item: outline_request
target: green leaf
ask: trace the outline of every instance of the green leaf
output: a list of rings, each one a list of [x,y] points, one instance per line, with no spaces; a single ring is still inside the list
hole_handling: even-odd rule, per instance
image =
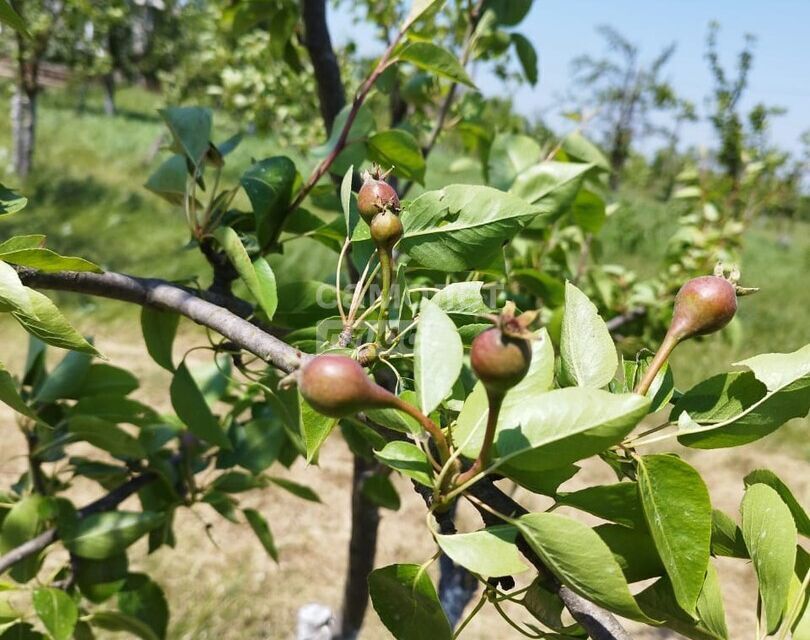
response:
[[[736,363],[735,366],[744,366],[751,370],[756,378],[765,384],[769,392],[777,392],[791,386],[798,380],[810,376],[810,343],[794,352],[788,353],[775,353],[758,355]]]
[[[521,22],[529,12],[532,4],[532,0],[486,0],[483,6],[484,11],[489,10],[493,11],[497,20],[497,24],[505,26],[515,26]]]
[[[85,441],[109,453],[114,456],[122,458],[137,459],[145,457],[146,453],[138,440],[128,433],[114,424],[95,415],[80,415],[70,419],[68,428],[74,439]]]
[[[397,640],[451,640],[452,630],[440,603],[434,587],[424,569],[417,565],[403,564],[396,564],[372,571],[368,578],[369,592],[373,606],[383,623]]]
[[[175,154],[166,159],[149,177],[144,187],[174,205],[183,206],[186,196],[188,170],[185,155]]]
[[[40,339],[44,342],[53,346],[96,355],[100,355],[97,350],[74,329],[54,304],[44,295],[32,289],[27,290],[32,309],[32,313],[23,310],[19,310],[11,313],[15,318],[27,331]]]
[[[0,627],[3,632],[0,636],[0,640],[45,640],[45,636],[34,630],[33,626],[27,623],[15,623],[8,627]]]
[[[78,606],[64,590],[52,588],[41,587],[34,591],[32,597],[34,608],[45,627],[54,640],[68,640],[72,637],[78,618]]]
[[[64,357],[38,390],[34,398],[37,402],[48,403],[61,399],[78,397],[78,393],[91,366],[91,355],[79,352],[71,352]]]
[[[139,382],[137,377],[127,370],[104,363],[94,363],[88,368],[81,385],[77,392],[76,397],[81,398],[103,395],[110,395],[125,396],[139,388]]]
[[[740,558],[748,558],[748,553],[744,541],[742,537],[742,533],[737,525],[730,517],[720,510],[713,509],[712,516],[712,528],[711,551],[713,555]]]
[[[44,272],[71,271],[103,273],[103,271],[99,266],[82,258],[62,256],[46,248],[29,248],[10,251],[0,252],[0,260],[9,263],[37,269]]]
[[[258,418],[234,428],[236,435],[232,452],[224,452],[220,455],[219,460],[226,458],[233,463],[241,466],[255,474],[259,474],[271,466],[278,458],[283,446],[287,440],[284,427],[279,420],[272,418],[268,419]]]
[[[75,562],[76,582],[83,596],[94,603],[100,603],[110,598],[123,588],[126,582],[128,574],[128,561],[126,553],[122,553],[100,560],[94,560],[76,557]]]
[[[466,281],[451,283],[443,288],[431,298],[432,303],[450,316],[461,316],[471,319],[479,319],[482,314],[490,314],[494,312],[484,301],[482,294],[483,281]]]
[[[513,195],[540,208],[540,220],[545,224],[554,220],[564,213],[573,202],[582,184],[587,173],[594,165],[579,163],[571,163],[548,161],[544,161],[529,168],[518,175],[509,191]]]
[[[437,191],[429,191],[416,198],[402,214],[404,233],[399,248],[423,266],[449,272],[488,267],[499,253],[504,242],[514,237],[517,232],[544,210],[540,207],[532,206],[516,197],[489,187],[469,185],[451,185]]]
[[[437,408],[452,389],[461,371],[463,360],[463,344],[455,326],[446,313],[430,300],[425,300],[421,304],[419,322],[415,340],[414,353],[414,378],[422,412],[427,415]]]
[[[22,312],[28,315],[34,315],[33,304],[29,295],[30,290],[23,285],[15,269],[4,262],[0,261],[0,304],[10,307],[12,311]]]
[[[711,536],[712,514],[708,491],[699,473],[686,463],[673,455],[650,455],[637,458],[638,486],[646,521],[673,586],[678,603],[689,615],[695,615],[697,600],[701,590],[709,561]]]
[[[688,413],[693,422],[701,427],[682,431],[678,437],[679,442],[685,446],[706,449],[738,446],[755,441],[771,433],[791,419],[805,416],[810,410],[810,376],[803,377],[773,393],[749,371],[718,375],[701,382],[681,396],[672,411],[670,419],[676,421],[682,412]]]
[[[442,551],[456,563],[477,574],[488,577],[510,576],[524,571],[529,568],[522,558],[515,543],[517,529],[510,525],[499,525],[468,533],[449,535],[436,534],[436,540]]]
[[[331,418],[324,416],[313,409],[303,398],[299,392],[300,412],[300,430],[302,435],[306,451],[307,462],[311,463],[317,459],[317,455],[320,448],[334,428],[337,423],[337,419]]]
[[[268,320],[272,320],[278,304],[275,275],[265,259],[261,257],[251,260],[238,235],[231,227],[225,227],[219,237],[225,251],[242,280],[267,316]]]
[[[304,500],[319,503],[322,502],[316,492],[309,487],[295,482],[291,480],[284,478],[268,476],[267,480],[294,495]]]
[[[136,512],[117,511],[93,514],[83,518],[65,530],[60,530],[60,535],[66,548],[75,555],[93,560],[103,560],[119,554],[144,535],[164,522],[164,514],[150,511]]]
[[[212,125],[212,113],[210,109],[198,107],[168,107],[170,108],[157,110],[166,123],[173,137],[173,151],[183,154],[198,175],[201,174],[203,162],[209,147]]]
[[[640,528],[631,528],[616,524],[602,524],[593,529],[610,549],[629,583],[635,582],[665,575],[665,570],[652,538],[645,523],[641,523]]]
[[[511,278],[517,282],[533,295],[541,299],[544,305],[553,308],[561,307],[564,303],[565,295],[565,286],[563,282],[548,274],[534,269],[513,269],[510,274]]]
[[[601,518],[627,527],[645,529],[646,525],[636,483],[630,482],[622,482],[617,484],[593,486],[574,492],[559,494],[557,500],[559,504],[579,509]]]
[[[419,41],[409,44],[395,57],[395,61],[408,62],[419,68],[431,73],[474,88],[475,86],[462,65],[454,55],[445,49],[430,42]]]
[[[144,306],[141,311],[141,328],[148,353],[157,364],[168,371],[174,373],[175,369],[173,364],[172,349],[180,318],[178,314],[159,310]]]
[[[251,203],[256,223],[257,237],[262,248],[273,238],[277,236],[284,222],[298,176],[294,163],[286,156],[275,156],[254,163],[243,173],[240,182]]]
[[[491,146],[486,167],[486,180],[493,186],[498,189],[506,190],[510,188],[519,174],[525,171],[537,163],[541,156],[542,150],[539,144],[531,137],[520,134],[499,134],[495,138]]]
[[[0,217],[14,214],[25,208],[28,202],[27,198],[23,197],[16,193],[11,189],[0,184]],[[4,7],[8,7],[8,11],[13,12],[8,5],[8,0],[0,0],[0,21],[4,21],[4,15],[5,11]]]
[[[748,487],[741,504],[742,535],[755,568],[766,621],[766,630],[768,634],[773,634],[779,626],[787,601],[796,558],[797,533],[795,524],[789,509],[777,492],[768,485],[757,483]]]
[[[399,496],[395,488],[388,477],[379,475],[371,475],[364,480],[361,490],[363,496],[368,500],[377,506],[395,511],[399,510],[401,504]]]
[[[278,562],[278,552],[274,542],[271,530],[266,520],[259,512],[254,509],[244,509],[243,512],[251,528],[268,554],[274,561]]]
[[[46,500],[43,496],[34,494],[25,497],[15,504],[6,514],[0,529],[0,554],[5,554],[35,537],[41,530],[44,524],[40,515]],[[40,564],[40,558],[36,553],[16,563],[11,570],[12,577],[19,582],[28,582],[36,575]]]
[[[17,412],[31,419],[37,419],[34,411],[27,405],[18,392],[17,385],[10,373],[6,369],[0,362],[0,400]]]
[[[533,86],[537,84],[538,78],[538,58],[536,50],[530,41],[524,35],[517,33],[512,33],[510,36],[511,40],[527,81]]]
[[[618,365],[618,359],[615,347],[609,331],[593,303],[573,284],[566,282],[565,307],[563,316],[560,348],[562,374],[570,384],[582,387],[603,388],[614,378]]]
[[[592,529],[573,519],[553,513],[532,513],[517,519],[516,524],[522,536],[544,563],[557,577],[561,582],[583,597],[611,611],[632,619],[645,621],[646,618],[633,599],[621,570],[608,547]]]
[[[373,114],[369,107],[365,104],[359,109],[351,126],[345,142],[346,148],[358,143],[364,153],[365,147],[364,141],[368,134],[375,129],[376,125]],[[310,150],[315,157],[325,157],[335,149],[352,108],[352,104],[347,104],[334,119],[330,136],[325,144]]]
[[[574,130],[562,139],[561,146],[562,150],[570,157],[595,166],[608,172],[612,170],[610,162],[601,150],[589,140],[578,130]]]
[[[417,20],[429,11],[440,8],[444,4],[445,0],[412,0],[410,9],[406,17],[402,27],[402,31],[406,30]]]
[[[728,638],[728,633],[722,596],[718,574],[712,562],[708,566],[704,582],[697,603],[697,609],[698,617],[706,628],[717,637],[724,639]]]
[[[401,441],[395,441],[387,443],[382,450],[375,452],[375,456],[385,465],[394,469],[425,486],[432,487],[432,469],[424,452],[413,443]]]
[[[514,468],[537,472],[564,467],[577,460],[591,456],[621,441],[647,413],[649,400],[634,394],[613,394],[600,390],[576,387],[555,390],[533,397],[531,402],[526,402],[523,396],[505,416],[502,410],[497,427],[495,446],[498,466],[508,463],[504,473]],[[467,458],[474,458],[479,452],[483,438],[485,418],[481,419],[481,412],[485,410],[486,395],[475,390],[466,401],[453,436]],[[468,412],[467,403],[477,403]]]
[[[420,147],[415,138],[408,132],[398,129],[393,129],[373,134],[368,140],[369,158],[384,168],[393,168],[394,175],[423,184],[426,164]]]
[[[607,217],[605,201],[600,196],[589,190],[585,189],[581,189],[577,195],[572,205],[571,213],[574,223],[587,233],[598,234],[601,230]]]
[[[174,373],[170,387],[171,403],[178,417],[195,435],[212,444],[227,450],[231,448],[230,442],[211,410],[202,393],[190,373],[184,361]]]
[[[143,574],[130,574],[125,586],[118,594],[117,600],[119,609],[122,613],[140,621],[149,626],[158,638],[165,639],[169,617],[169,610],[166,598],[161,587],[148,576]]]
[[[651,618],[661,622],[666,627],[694,640],[725,640],[724,636],[719,636],[708,629],[702,623],[698,622],[681,608],[678,604],[668,578],[664,577],[659,580],[636,596],[636,600],[644,612]]]
[[[142,640],[160,640],[151,627],[139,619],[120,612],[112,611],[96,611],[86,619],[94,626],[108,631],[129,633]]]
[[[346,172],[341,182],[340,193],[340,199],[346,225],[346,237],[351,238],[355,227],[359,219],[359,214],[356,209],[352,207],[352,185],[354,170],[353,164]]]
[[[4,253],[24,249],[38,248],[43,246],[47,237],[42,234],[29,234],[25,235],[13,236],[4,241],[0,242],[0,253]]]
[[[796,499],[789,487],[780,480],[772,471],[764,469],[758,469],[749,473],[744,479],[746,487],[759,483],[767,485],[776,491],[789,509],[795,522],[798,533],[806,537],[810,537],[810,519],[802,506]]]

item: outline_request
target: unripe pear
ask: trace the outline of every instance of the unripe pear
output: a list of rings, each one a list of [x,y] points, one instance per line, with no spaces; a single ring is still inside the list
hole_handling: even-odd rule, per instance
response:
[[[371,236],[376,245],[390,252],[390,251],[403,235],[403,226],[398,216],[389,210],[384,210],[373,217],[370,226]]]
[[[365,172],[363,176],[364,181],[358,193],[357,200],[358,211],[367,224],[371,225],[372,221],[376,215],[384,211],[389,211],[397,215],[400,210],[400,201],[395,189],[381,178],[385,177],[380,173],[378,168],[371,173]]]
[[[507,335],[497,326],[480,333],[473,341],[471,349],[471,364],[474,371],[488,391],[503,394],[516,385],[524,378],[528,371],[531,363],[532,352],[529,340],[522,337],[512,337]]]
[[[720,330],[730,322],[737,310],[737,295],[734,284],[725,278],[718,276],[702,276],[687,281],[677,293],[674,304],[673,318],[669,332],[676,340],[681,341],[696,336],[706,335]]]
[[[302,395],[315,410],[324,415],[335,418],[341,418],[364,410],[395,406],[396,397],[370,380],[365,371],[356,361],[346,356],[334,354],[322,354],[308,361],[301,369],[298,376],[298,387]]]

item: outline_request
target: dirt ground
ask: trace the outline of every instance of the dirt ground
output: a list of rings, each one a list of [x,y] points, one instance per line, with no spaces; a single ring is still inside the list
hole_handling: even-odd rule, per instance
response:
[[[131,568],[152,571],[167,593],[171,608],[170,638],[180,640],[293,639],[296,611],[303,605],[314,601],[338,610],[341,600],[350,522],[348,489],[352,466],[350,453],[337,435],[327,442],[316,468],[298,462],[289,472],[271,471],[311,486],[320,496],[321,504],[306,502],[275,488],[247,494],[242,505],[257,508],[268,518],[280,553],[279,565],[268,558],[247,526],[233,526],[204,505],[179,512],[177,523],[178,550],[164,548],[148,557],[141,542],[131,554]],[[793,489],[804,504],[810,502],[810,463],[792,457],[789,445],[776,448],[765,440],[749,447],[715,452],[684,450],[680,453],[703,474],[709,486],[714,506],[736,515],[743,490],[742,477],[754,468],[769,467],[778,473]],[[399,512],[383,511],[377,567],[396,562],[422,562],[436,551],[425,524],[424,505],[406,481],[397,482],[402,504]],[[96,343],[111,363],[130,367],[144,382],[135,395],[158,408],[167,408],[169,375],[147,360],[134,313],[125,316],[131,324],[117,325],[96,338]],[[722,558],[718,562],[731,639],[752,637],[755,627],[756,588],[751,566]],[[0,406],[3,436],[0,452],[0,485],[8,486],[24,468],[21,441],[9,411]],[[461,636],[470,640],[522,638],[487,607]],[[13,372],[18,371],[25,350],[25,335],[5,323],[0,327],[5,343],[0,359]],[[605,465],[588,465],[564,487],[572,489],[613,478]],[[390,638],[371,608],[360,640]],[[628,622],[634,638],[680,638],[677,634],[646,629]],[[480,527],[470,509],[462,508],[459,520],[460,530]],[[73,495],[79,505],[97,496],[97,488],[79,487]],[[200,334],[184,323],[180,344],[195,344]],[[517,491],[516,498],[530,507],[541,507],[543,499]]]

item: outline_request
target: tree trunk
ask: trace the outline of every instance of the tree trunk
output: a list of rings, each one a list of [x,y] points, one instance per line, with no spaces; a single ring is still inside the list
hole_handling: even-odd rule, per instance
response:
[[[354,456],[354,463],[352,489],[352,512],[351,535],[349,547],[349,564],[344,592],[341,621],[340,640],[354,640],[359,634],[368,604],[368,576],[374,567],[378,530],[380,520],[379,509],[362,494],[364,480],[375,471],[377,466],[376,462],[367,460],[359,456]]]
[[[13,165],[15,173],[20,177],[25,179],[29,174],[32,167],[35,142],[37,90],[29,91],[19,85],[11,101],[11,112],[13,147]]]
[[[102,83],[104,90],[104,110],[106,115],[111,117],[116,115],[115,93],[116,89],[114,72],[106,73],[102,78]]]
[[[461,620],[464,611],[478,590],[478,582],[474,576],[462,566],[455,564],[447,555],[442,554],[439,559],[440,574],[438,595],[443,609],[450,623],[451,628],[455,629]],[[455,527],[453,523],[458,502],[454,502],[451,508],[449,517],[439,521],[440,532],[447,535],[456,533]]]

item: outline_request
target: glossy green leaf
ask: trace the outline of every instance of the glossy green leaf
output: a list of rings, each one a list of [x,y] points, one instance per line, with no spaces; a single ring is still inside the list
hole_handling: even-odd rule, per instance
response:
[[[0,554],[4,554],[27,542],[38,534],[44,526],[40,513],[47,500],[36,493],[23,498],[12,506],[2,521],[2,526],[0,530]],[[14,564],[11,570],[11,576],[19,582],[27,582],[35,576],[39,567],[40,559],[38,555],[32,555]]]
[[[165,638],[169,619],[169,610],[166,598],[161,587],[148,576],[143,574],[130,574],[124,587],[118,594],[117,600],[120,611],[124,614],[139,620],[151,628],[157,637],[161,639]]]
[[[639,528],[631,528],[616,524],[602,524],[593,529],[610,549],[615,559],[620,566],[627,581],[631,583],[665,575],[665,569],[658,553],[654,542],[645,523]]]
[[[117,457],[135,459],[143,458],[146,454],[140,442],[133,436],[113,423],[94,415],[79,415],[70,419],[68,428],[74,439],[85,441]]]
[[[359,219],[359,214],[356,209],[352,207],[352,185],[354,170],[353,164],[346,172],[341,182],[340,193],[340,199],[346,225],[346,237],[350,239]]]
[[[196,436],[212,444],[225,449],[230,449],[231,445],[225,433],[212,413],[200,389],[190,373],[185,363],[181,363],[175,372],[170,387],[171,403],[178,417]]]
[[[561,145],[562,150],[570,157],[578,160],[582,162],[589,163],[605,171],[611,171],[611,165],[609,160],[599,148],[589,140],[578,130],[574,130],[563,138]]]
[[[680,443],[687,446],[706,449],[738,446],[755,441],[771,433],[791,419],[806,416],[810,410],[810,375],[800,378],[776,391],[768,391],[764,383],[756,379],[752,372],[745,371],[718,375],[701,382],[681,396],[672,411],[671,419],[676,421],[682,412],[686,412],[697,427],[682,431],[678,438]]]
[[[33,268],[43,272],[74,271],[101,273],[103,270],[97,265],[83,258],[62,256],[46,248],[31,248],[0,252],[0,260],[9,263],[21,266]]]
[[[34,335],[47,344],[66,349],[99,355],[98,351],[76,331],[59,310],[46,296],[32,289],[27,290],[32,309],[32,313],[22,310],[11,312],[15,319],[30,333]]]
[[[434,587],[426,571],[417,565],[397,564],[374,570],[368,577],[369,593],[373,606],[383,623],[397,640],[450,640],[452,636],[451,627],[443,611]]]
[[[499,466],[508,462],[507,470],[516,468],[536,472],[563,467],[577,460],[591,456],[621,441],[646,414],[649,402],[646,398],[633,394],[613,394],[600,390],[575,387],[554,390],[532,398],[532,402],[517,402],[507,415],[501,414],[496,433],[495,447]],[[474,391],[466,401],[454,431],[454,437],[466,457],[473,458],[478,454],[483,437],[485,421],[481,416],[486,398],[485,393]],[[468,409],[467,404],[477,403]]]
[[[61,399],[77,397],[91,366],[91,354],[76,352],[71,352],[66,355],[48,376],[35,395],[35,400],[39,402],[48,403]]]
[[[712,519],[711,505],[707,488],[698,472],[685,462],[672,455],[649,455],[638,458],[637,474],[639,491],[646,521],[673,587],[679,605],[692,616],[696,613],[696,603],[702,587],[709,560]]]
[[[645,528],[646,526],[636,483],[632,482],[621,482],[615,484],[593,486],[573,492],[560,493],[557,500],[559,504],[576,508],[606,520],[632,528]]]
[[[27,205],[28,200],[0,183],[0,216],[11,215],[20,211]],[[0,0],[0,21],[3,21],[3,6],[8,7],[8,0]]]
[[[419,19],[429,11],[440,8],[444,4],[445,0],[411,0],[411,4],[410,9],[405,19],[402,29],[404,31],[408,29],[415,21]]]
[[[141,328],[148,353],[157,364],[168,371],[174,373],[172,354],[172,349],[180,318],[178,314],[159,310],[144,306],[141,311]]]
[[[198,107],[168,107],[170,108],[157,110],[166,123],[173,137],[173,150],[178,153],[182,153],[197,173],[201,173],[203,162],[209,147],[212,125],[212,113],[210,109]]]
[[[144,185],[144,187],[174,205],[183,206],[186,196],[188,170],[186,159],[183,155],[175,154],[166,159],[149,177]]]
[[[484,283],[480,281],[452,282],[444,287],[431,298],[432,303],[451,316],[460,316],[478,319],[483,315],[493,313],[493,309],[488,306],[482,296],[482,288]]]
[[[125,396],[139,388],[139,379],[128,370],[105,363],[92,363],[85,374],[81,386],[76,393],[76,398],[83,398],[104,395],[110,395]]]
[[[93,514],[81,519],[76,523],[65,530],[60,530],[60,536],[65,546],[72,553],[83,558],[102,560],[117,555],[144,535],[161,524],[164,518],[163,513],[149,512],[135,512],[117,511]]]
[[[473,532],[450,535],[437,534],[435,538],[442,551],[456,563],[474,573],[487,577],[510,576],[524,571],[529,568],[522,558],[515,542],[518,530],[510,525],[499,525]]]
[[[794,521],[789,509],[774,489],[765,484],[757,483],[748,487],[741,505],[742,535],[755,568],[766,621],[766,631],[770,634],[774,633],[778,627],[786,605],[796,557],[797,531]]]
[[[251,203],[256,223],[257,234],[260,245],[264,247],[279,233],[287,213],[287,209],[291,201],[294,188],[298,179],[298,174],[294,163],[286,156],[275,156],[254,163],[243,173],[240,182]]]
[[[259,540],[265,550],[274,561],[278,562],[278,551],[275,545],[271,530],[265,518],[259,512],[254,509],[244,509],[243,513],[249,525]]]
[[[542,149],[534,139],[526,135],[504,133],[496,136],[490,149],[486,169],[486,177],[489,184],[498,189],[507,190],[511,187],[518,175],[535,165],[541,159]]]
[[[603,388],[614,378],[618,365],[618,358],[614,344],[607,326],[599,315],[595,306],[584,293],[571,283],[566,282],[565,307],[563,317],[560,350],[562,374],[570,384],[582,387]]]
[[[810,537],[810,519],[805,509],[798,501],[790,489],[776,474],[769,470],[765,469],[758,469],[749,473],[744,479],[746,487],[759,483],[767,485],[776,491],[782,500],[789,509],[795,522],[798,533],[806,537]]]
[[[334,428],[337,423],[337,419],[331,418],[323,415],[314,410],[299,393],[300,411],[300,429],[303,439],[306,451],[307,462],[311,463],[317,459],[317,455],[320,448]]]
[[[401,441],[394,441],[386,444],[382,450],[375,452],[375,456],[385,465],[394,469],[425,486],[432,487],[432,473],[430,465],[424,452],[413,443]]]
[[[77,557],[74,563],[76,583],[84,597],[95,603],[100,603],[110,598],[123,588],[126,582],[128,574],[128,561],[126,553],[120,553],[101,560],[94,560]]]
[[[574,200],[581,186],[588,171],[592,168],[591,164],[544,161],[525,170],[517,176],[509,191],[513,195],[540,208],[540,219],[543,223],[554,220],[567,210]]]
[[[385,131],[379,132],[369,137],[368,142],[369,155],[370,159],[386,169],[393,168],[393,175],[423,184],[426,165],[420,146],[414,137],[406,131],[399,129],[392,129]]]
[[[78,618],[78,607],[74,601],[64,590],[45,587],[40,587],[33,592],[32,601],[37,614],[53,640],[68,640],[72,637]]]
[[[719,577],[713,563],[709,562],[703,586],[697,601],[697,610],[698,616],[703,626],[716,636],[725,640],[728,636],[725,612],[720,585]]]
[[[702,623],[697,621],[679,606],[668,578],[663,577],[649,587],[637,594],[636,599],[643,611],[651,618],[662,623],[666,627],[673,630],[687,638],[694,640],[727,640],[711,631]]]
[[[278,299],[275,275],[265,259],[261,257],[251,260],[238,235],[231,227],[225,227],[219,237],[225,251],[240,277],[267,316],[268,320],[272,320],[278,304]]]
[[[32,290],[26,288],[22,283],[15,269],[4,262],[0,261],[0,304],[8,307],[13,311],[21,312],[27,315],[34,315],[33,303],[28,293]]]
[[[115,611],[96,611],[88,617],[88,621],[94,627],[113,632],[120,632],[127,633],[141,640],[161,640],[149,625],[137,618]]]
[[[402,62],[408,62],[421,69],[436,75],[473,88],[474,84],[457,58],[447,50],[430,42],[418,41],[407,45],[404,49],[397,54],[395,59]]]
[[[14,251],[25,249],[38,248],[43,246],[47,237],[43,234],[29,234],[13,236],[1,242],[0,243],[0,253],[4,253]]]
[[[380,475],[371,475],[364,480],[361,490],[363,496],[368,500],[377,506],[395,511],[399,510],[401,503],[399,496],[391,481],[388,477]]]
[[[427,192],[416,198],[402,214],[404,234],[398,247],[423,266],[448,272],[487,267],[499,253],[504,242],[513,238],[520,229],[542,212],[542,208],[530,205],[513,196],[489,187],[469,185],[450,185],[440,190]]]
[[[774,353],[758,355],[736,363],[735,366],[743,366],[751,370],[756,378],[765,384],[769,392],[780,391],[794,384],[798,379],[810,377],[810,343],[792,353]]]
[[[525,540],[561,582],[583,597],[611,611],[632,619],[645,620],[644,615],[634,601],[620,567],[607,546],[592,529],[573,519],[553,513],[533,513],[521,517],[515,523]]]
[[[725,513],[717,509],[713,509],[712,514],[712,528],[711,549],[712,555],[740,558],[749,558],[748,553],[742,536],[742,532],[734,521]]]
[[[415,340],[414,353],[414,372],[415,384],[422,412],[427,415],[437,408],[451,390],[461,371],[463,360],[463,346],[455,325],[445,312],[430,300],[426,300],[421,303],[419,322]]]
[[[530,41],[524,35],[517,33],[511,33],[510,37],[525,77],[528,82],[533,86],[537,84],[538,80],[538,58],[536,50]]]
[[[0,362],[0,400],[14,410],[19,413],[29,418],[36,419],[36,415],[21,397],[18,390],[17,385],[12,376]]]

